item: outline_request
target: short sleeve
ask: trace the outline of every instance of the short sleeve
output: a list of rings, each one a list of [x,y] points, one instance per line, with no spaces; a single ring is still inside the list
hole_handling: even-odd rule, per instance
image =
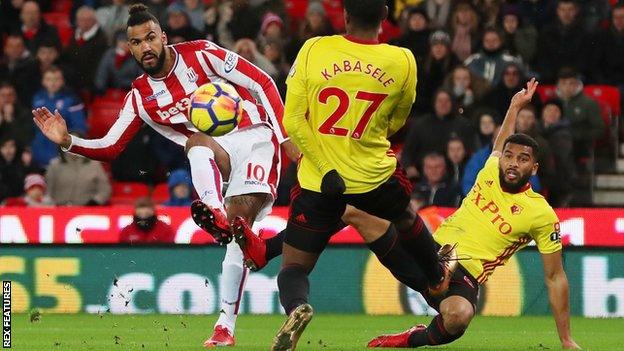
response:
[[[562,249],[560,226],[559,220],[553,210],[550,207],[547,214],[537,227],[531,229],[530,235],[535,241],[539,252],[543,254],[547,254],[556,252]]]

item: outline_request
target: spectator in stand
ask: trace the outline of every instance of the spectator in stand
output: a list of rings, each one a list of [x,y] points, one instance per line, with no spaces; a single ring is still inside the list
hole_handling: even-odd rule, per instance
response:
[[[191,194],[192,185],[191,181],[191,177],[188,171],[184,169],[176,169],[169,174],[168,185],[170,195],[170,199],[162,204],[165,206],[190,206],[192,201]]]
[[[501,7],[503,0],[472,0],[475,7],[479,12],[480,22],[483,27],[489,27],[496,26],[500,17]]]
[[[185,41],[197,40],[203,38],[203,34],[196,29],[191,25],[188,13],[184,9],[183,5],[179,3],[172,3],[167,9],[167,18],[165,32],[168,38],[168,42],[171,44],[179,43]]]
[[[600,26],[603,26],[608,22],[611,11],[611,7],[610,0],[578,0],[579,4],[579,12],[583,15],[580,19],[586,32],[593,34],[598,30]],[[621,1],[612,1],[615,5],[623,3]]]
[[[476,122],[473,124],[477,126],[478,132],[476,133],[474,145],[477,150],[489,145],[492,144],[495,135],[495,131],[502,122],[502,119],[496,111],[488,107],[482,107],[475,111],[473,120]]]
[[[38,174],[45,174],[45,169],[41,168],[33,161],[32,150],[30,146],[26,146],[23,150],[21,154],[21,161],[25,171],[25,174],[37,173]]]
[[[0,37],[4,37],[4,35],[10,33],[12,29],[21,27],[20,16],[21,6],[23,6],[23,1],[12,1],[0,1]]]
[[[62,206],[99,206],[107,204],[111,195],[111,187],[110,182],[100,162],[94,161],[75,154],[62,152],[59,157],[51,161],[46,174],[46,179],[49,189],[49,194],[56,204]]]
[[[470,3],[465,2],[461,2],[456,5],[451,17],[450,25],[452,41],[451,47],[456,56],[462,61],[466,60],[476,49],[479,45],[480,33],[479,21],[477,13]]]
[[[464,63],[473,73],[489,82],[492,86],[496,86],[500,82],[504,68],[511,63],[516,63],[520,68],[521,64],[521,60],[517,57],[512,56],[505,52],[503,45],[501,34],[495,27],[486,28],[483,34],[482,48],[479,52],[468,57]]]
[[[231,33],[231,40],[233,44],[240,39],[247,38],[253,38],[255,39],[259,32],[261,23],[260,21],[261,15],[251,4],[251,0],[233,0],[231,3],[231,18],[227,24],[228,32]]]
[[[122,229],[119,236],[119,243],[136,244],[174,243],[175,233],[170,225],[165,223],[158,219],[154,203],[149,197],[144,197],[136,200],[134,207],[133,220],[130,224]]]
[[[441,154],[445,153],[448,140],[453,136],[458,136],[463,139],[467,146],[472,139],[473,133],[470,124],[465,118],[457,115],[453,106],[452,96],[450,92],[440,89],[434,96],[434,113],[419,117],[415,122],[411,124],[402,153],[402,164],[406,169],[408,178],[416,178],[419,174],[417,166],[421,164],[422,159],[427,153],[436,152]]]
[[[467,160],[468,155],[466,148],[462,139],[458,137],[452,137],[447,144],[446,156],[448,161],[449,176],[449,180],[455,184],[461,184],[461,180]]]
[[[423,160],[423,176],[420,182],[415,185],[413,192],[418,194],[418,198],[423,199],[423,207],[432,206],[453,207],[457,207],[459,203],[460,193],[459,187],[451,180],[447,172],[446,163],[444,155],[436,153],[428,153]]]
[[[128,144],[118,157],[111,162],[111,172],[114,180],[124,182],[138,182],[152,184],[152,185],[158,181],[165,181],[166,178],[157,174],[159,166],[154,153],[155,148],[152,146],[154,134],[149,128],[141,128]],[[163,148],[158,148],[158,152],[163,152]],[[166,173],[161,170],[159,173]]]
[[[535,27],[530,23],[522,18],[519,11],[518,5],[514,4],[507,4],[503,6],[501,23],[502,22],[504,49],[511,55],[520,57],[525,64],[532,65],[534,64],[537,52],[537,43],[538,33]]]
[[[608,28],[603,30],[596,38],[598,43],[594,55],[592,62],[592,76],[594,81],[599,84],[606,84],[620,87],[621,95],[624,96],[624,3],[621,2],[614,6],[612,11],[611,22]]]
[[[563,118],[563,106],[560,100],[556,99],[546,101],[542,110],[541,127],[542,134],[547,141],[552,151],[553,149],[554,165],[556,170],[553,175],[553,180],[549,187],[549,196],[548,201],[554,207],[568,207],[572,196],[573,184],[576,177],[576,170],[573,155],[573,143],[572,134],[570,130],[570,120]]]
[[[286,89],[286,84],[285,82],[291,67],[285,60],[283,52],[281,43],[277,41],[271,40],[270,41],[266,41],[263,47],[263,56],[267,58],[276,69],[277,71],[275,82],[282,97],[282,99],[285,99]]]
[[[431,34],[430,41],[430,49],[422,64],[419,63],[417,74],[418,78],[417,91],[417,98],[415,103],[414,112],[418,114],[428,113],[432,111],[431,101],[433,100],[433,93],[441,87],[445,78],[460,62],[459,60],[451,50],[451,43],[450,36],[444,31],[439,30]]]
[[[406,15],[405,23],[403,24],[402,33],[400,37],[392,41],[391,44],[407,48],[410,50],[415,57],[417,62],[421,62],[422,60],[429,50],[429,38],[432,31],[428,28],[429,24],[427,14],[424,8],[420,7],[414,7],[405,9]]]
[[[64,117],[69,129],[86,135],[86,118],[82,101],[64,86],[64,79],[62,71],[58,68],[54,66],[43,72],[42,84],[43,88],[34,95],[32,103],[32,109],[46,107],[51,111],[57,110]],[[39,129],[36,129],[34,139],[32,144],[33,154],[36,163],[42,167],[47,167],[51,159],[58,156],[58,150],[55,144],[50,141],[43,134]]]
[[[234,51],[241,56],[258,67],[269,75],[274,79],[278,79],[278,72],[275,66],[271,62],[271,61],[261,54],[257,49],[256,45],[254,41],[250,39],[241,39],[236,42],[234,47]]]
[[[36,52],[41,42],[55,42],[57,47],[61,47],[60,39],[56,28],[47,24],[42,18],[40,8],[38,3],[34,1],[25,1],[21,9],[20,16],[22,23],[20,27],[13,30],[17,33],[20,33],[24,39],[26,48],[32,53]]]
[[[9,198],[2,204],[5,206],[30,207],[47,207],[55,205],[48,195],[46,195],[46,185],[44,177],[39,174],[30,174],[25,177],[23,189],[24,191],[24,195],[20,197],[15,197]]]
[[[603,121],[600,115],[600,111],[598,103],[586,95],[583,91],[583,84],[579,77],[578,72],[572,68],[564,67],[559,71],[557,86],[557,94],[563,103],[563,116],[570,120],[570,124],[574,145],[574,155],[576,160],[590,156],[590,152],[593,148],[594,142],[605,135],[606,129]]]
[[[293,37],[286,48],[286,57],[289,62],[294,62],[296,56],[304,42],[312,37],[321,36],[333,35],[335,32],[320,1],[312,0],[309,3],[306,13],[305,20],[301,23],[298,34]]]
[[[462,177],[461,190],[462,196],[465,197],[471,190],[476,180],[478,174],[484,166],[487,160],[491,155],[493,147],[492,143],[483,147],[473,154],[469,159],[464,170],[464,173]],[[533,190],[536,192],[542,191],[542,187],[538,175],[530,176],[529,182]],[[498,134],[500,126],[497,126],[494,135]]]
[[[24,178],[26,174],[19,157],[18,146],[15,139],[8,137],[0,140],[0,203],[6,198],[20,196],[23,192]]]
[[[535,109],[532,105],[527,105],[518,112],[515,131],[518,133],[523,133],[532,137],[539,144],[539,152],[537,156],[537,159],[539,166],[537,174],[541,183],[546,189],[550,189],[553,182],[555,170],[554,165],[554,159],[548,142],[540,133],[540,129],[537,122],[537,115]]]
[[[60,48],[56,47],[54,42],[42,42],[36,52],[35,60],[31,60],[24,71],[20,75],[18,81],[22,82],[22,86],[19,90],[21,99],[31,102],[35,93],[42,88],[40,83],[44,72],[53,66],[60,68],[63,73],[67,87],[74,89],[78,87],[78,74],[72,67],[61,62],[60,58]]]
[[[546,84],[550,84],[554,83],[556,78],[555,74],[562,68],[567,66],[572,67],[581,72],[585,71],[589,53],[592,51],[592,44],[580,21],[577,19],[579,10],[577,2],[573,0],[559,0],[557,4],[557,18],[555,22],[549,25],[544,27],[539,36],[538,49],[539,54],[537,58],[538,70],[540,74],[540,83]]]
[[[200,33],[204,31],[204,5],[203,1],[199,0],[177,0],[183,10],[187,16],[190,23],[190,26]]]
[[[125,5],[125,0],[112,0],[112,4],[108,6],[99,7],[96,12],[97,21],[107,37],[109,43],[112,43],[114,33],[118,30],[126,30],[126,24],[129,14],[127,5]]]
[[[488,92],[490,88],[489,83],[482,78],[474,74],[465,66],[459,65],[448,75],[442,87],[451,92],[459,115],[467,116],[471,115],[473,107],[478,105],[481,100]]]
[[[167,14],[166,12],[168,5],[168,0],[143,0],[142,3],[149,7],[149,11],[158,19],[160,23],[166,23],[166,18]]]
[[[104,32],[98,23],[96,17],[95,12],[91,7],[84,6],[79,8],[76,14],[76,29],[75,34],[66,50],[64,54],[64,60],[79,72],[79,90],[93,91],[95,74],[100,60],[108,47],[108,40]]]
[[[95,76],[94,84],[96,93],[103,93],[108,89],[130,89],[131,85],[135,78],[142,74],[143,72],[130,53],[127,41],[127,35],[125,31],[118,31],[115,35],[115,46],[107,50],[104,54],[98,66]]]
[[[10,137],[15,140],[20,148],[26,147],[31,144],[34,134],[32,116],[29,110],[22,105],[17,99],[16,93],[14,88],[9,82],[0,83],[0,141]]]
[[[425,0],[423,5],[426,9],[428,16],[430,20],[430,26],[434,29],[440,30],[441,29],[446,29],[451,15],[451,11],[453,6],[453,1],[449,0]]]
[[[10,81],[16,88],[18,95],[18,99],[25,105],[29,105],[31,101],[25,99],[22,95],[28,85],[32,85],[32,82],[27,82],[22,78],[28,73],[28,68],[31,64],[33,60],[29,52],[26,48],[22,37],[16,34],[7,36],[4,46],[4,56],[0,64],[0,79]]]
[[[284,25],[283,20],[276,14],[272,12],[268,12],[263,16],[259,35],[256,41],[261,45],[265,44],[268,42],[276,42],[281,44],[285,44],[285,40]]]
[[[503,116],[506,112],[512,97],[515,94],[522,89],[526,81],[521,65],[515,62],[509,62],[504,66],[501,81],[488,93],[483,102],[487,106],[492,108],[497,112],[498,116]],[[530,103],[535,107],[537,111],[540,111],[542,104],[538,94],[535,94]],[[497,122],[501,123],[503,120]]]
[[[537,30],[541,32],[542,28],[550,24],[555,20],[557,4],[557,0],[532,0],[530,1],[517,1],[519,8],[521,17],[529,23],[536,27]]]

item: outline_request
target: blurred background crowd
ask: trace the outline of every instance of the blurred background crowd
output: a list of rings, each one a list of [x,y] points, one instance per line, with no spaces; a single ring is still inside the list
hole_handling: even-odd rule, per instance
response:
[[[379,41],[409,48],[418,62],[417,98],[407,125],[392,138],[394,148],[414,185],[413,204],[417,209],[429,205],[456,207],[469,190],[492,148],[492,139],[501,123],[512,95],[523,87],[528,77],[536,76],[542,85],[532,104],[520,112],[516,130],[533,136],[540,144],[539,172],[530,182],[554,207],[592,206],[596,173],[617,173],[620,131],[620,92],[624,87],[624,4],[608,0],[388,0],[389,17],[383,24]],[[0,58],[0,203],[9,206],[45,206],[129,204],[138,197],[149,196],[157,205],[188,206],[194,195],[184,151],[145,126],[116,161],[104,164],[61,152],[33,126],[31,109],[44,106],[60,111],[72,133],[91,138],[103,136],[114,121],[124,95],[141,71],[127,49],[125,27],[130,0],[8,0],[0,2],[0,33],[3,49]],[[206,38],[244,57],[272,76],[283,97],[286,89],[285,78],[300,47],[310,37],[344,33],[341,0],[143,0],[160,21],[171,43]],[[295,165],[285,162],[277,205],[288,205],[288,193],[295,180]]]

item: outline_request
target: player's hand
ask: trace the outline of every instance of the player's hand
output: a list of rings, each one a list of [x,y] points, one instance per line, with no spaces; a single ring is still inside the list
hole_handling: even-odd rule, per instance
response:
[[[32,111],[34,118],[34,122],[46,137],[56,144],[61,146],[68,149],[71,145],[71,137],[68,131],[65,120],[64,120],[57,110],[53,115],[46,107],[38,108]]]
[[[511,100],[510,106],[520,109],[527,105],[531,100],[534,94],[539,83],[535,78],[532,78],[527,84],[526,88],[523,89],[514,95]]]
[[[343,180],[336,170],[331,170],[323,176],[321,186],[321,193],[327,195],[334,196],[343,194],[346,189],[346,186]]]
[[[301,153],[297,147],[291,140],[288,140],[284,142],[280,145],[283,147],[284,151],[288,157],[290,159],[293,161],[297,161],[301,155]]]
[[[562,348],[566,350],[581,350],[581,348],[576,342],[571,339],[567,340],[562,341]]]

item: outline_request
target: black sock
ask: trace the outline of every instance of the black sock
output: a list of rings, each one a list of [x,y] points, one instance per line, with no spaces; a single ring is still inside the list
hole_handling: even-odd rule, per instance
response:
[[[428,280],[421,268],[412,255],[407,252],[400,243],[394,224],[390,224],[389,228],[381,237],[374,241],[367,244],[369,248],[377,257],[384,266],[389,269],[395,278],[407,286],[416,291],[422,291],[428,287]]]
[[[265,257],[268,262],[274,258],[282,254],[282,250],[284,238],[287,231],[284,229],[273,237],[266,240],[266,250]]]
[[[426,329],[413,332],[408,339],[408,343],[410,347],[417,347],[427,345],[437,345],[446,344],[458,339],[464,334],[464,330],[456,334],[452,335],[445,329],[442,315],[440,314],[434,318]]]
[[[297,307],[308,302],[309,288],[309,283],[306,269],[300,265],[289,265],[281,269],[277,280],[278,284],[280,301],[285,310],[287,315]]]
[[[437,284],[442,278],[442,272],[437,253],[436,245],[431,234],[420,216],[416,215],[415,221],[408,230],[400,233],[401,242],[407,251],[413,255],[424,271],[432,285]]]

